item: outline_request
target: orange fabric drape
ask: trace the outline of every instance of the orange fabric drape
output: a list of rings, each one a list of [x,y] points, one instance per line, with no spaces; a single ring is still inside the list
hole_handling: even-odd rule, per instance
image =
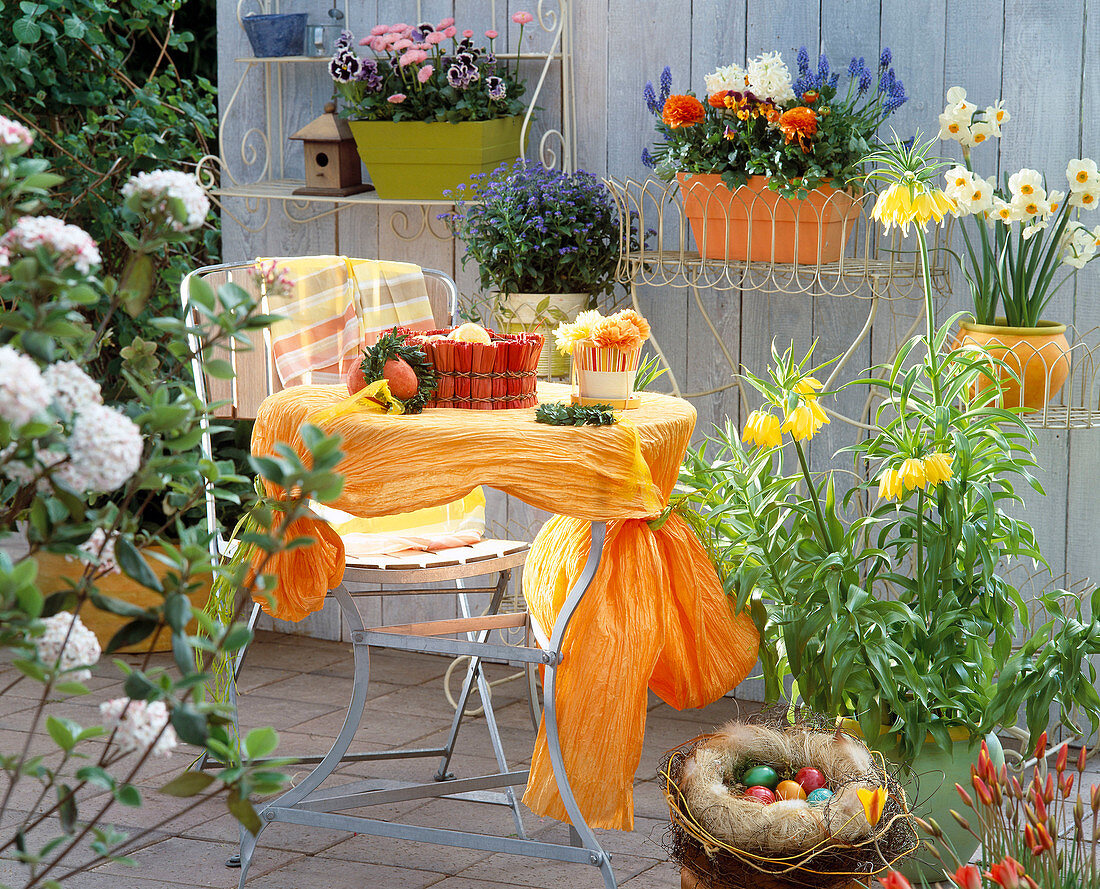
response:
[[[756,662],[758,637],[748,614],[735,615],[706,554],[690,527],[675,512],[656,532],[643,520],[609,522],[599,570],[570,624],[563,645],[563,662],[558,674],[557,713],[564,763],[582,813],[591,827],[633,830],[632,784],[641,756],[647,706],[647,686],[676,709],[706,706],[740,682]],[[525,565],[523,590],[532,615],[548,634],[589,553],[589,523],[557,515],[542,527]],[[524,801],[535,813],[568,821],[551,769],[544,722],[539,732]]]

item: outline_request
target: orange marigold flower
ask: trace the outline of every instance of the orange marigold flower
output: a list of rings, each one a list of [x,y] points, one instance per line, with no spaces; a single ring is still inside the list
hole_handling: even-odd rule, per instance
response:
[[[693,96],[685,95],[670,95],[666,101],[662,115],[662,121],[668,126],[674,129],[682,127],[695,125],[703,120],[705,116],[705,109],[701,102]]]
[[[788,144],[797,139],[802,150],[808,153],[810,149],[809,141],[817,132],[817,116],[811,107],[797,106],[783,113],[778,119],[778,126]]]
[[[715,93],[709,96],[708,102],[712,107],[721,108],[725,107],[725,100],[729,93],[729,91],[724,90]]]

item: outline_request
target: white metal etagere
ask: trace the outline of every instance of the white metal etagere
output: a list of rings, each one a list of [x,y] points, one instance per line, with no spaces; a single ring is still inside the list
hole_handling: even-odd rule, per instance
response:
[[[379,198],[373,191],[339,198],[292,194],[303,182],[289,177],[288,172],[284,71],[287,64],[316,68],[317,76],[327,78],[328,54],[279,57],[243,57],[233,60],[245,66],[221,114],[217,157],[209,154],[199,162],[197,174],[222,211],[250,233],[262,231],[270,221],[273,203],[280,205],[286,219],[296,223],[308,223],[355,205],[402,207],[389,218],[394,236],[410,241],[428,232],[443,240],[451,237],[431,209],[451,205],[447,200],[412,201]],[[576,166],[575,99],[573,80],[573,38],[571,26],[571,0],[537,0],[534,23],[547,37],[550,47],[545,51],[499,53],[498,58],[541,62],[529,99],[522,127],[522,141],[526,144],[539,98],[556,68],[561,92],[560,119],[555,126],[548,126],[540,136],[533,159],[548,167],[572,172]],[[253,71],[258,74],[264,98],[261,124],[246,129],[235,146],[229,144],[226,123],[234,119],[246,84],[254,82]],[[279,12],[279,0],[238,0],[237,15],[239,24],[249,4],[259,4],[261,12]],[[249,220],[239,218],[225,203],[226,199],[242,199]],[[498,22],[498,2],[489,0],[490,22]],[[349,2],[343,1],[342,23],[348,20]],[[421,2],[414,4],[418,22],[421,18]]]

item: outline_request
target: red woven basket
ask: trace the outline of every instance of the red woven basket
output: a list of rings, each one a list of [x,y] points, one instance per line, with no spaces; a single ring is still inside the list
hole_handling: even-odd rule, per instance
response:
[[[500,334],[487,329],[492,341],[488,345],[455,341],[446,338],[454,328],[426,331],[409,331],[408,342],[419,347],[434,367],[437,378],[437,390],[427,407],[446,407],[483,410],[528,408],[536,405],[537,365],[544,338],[538,333]]]

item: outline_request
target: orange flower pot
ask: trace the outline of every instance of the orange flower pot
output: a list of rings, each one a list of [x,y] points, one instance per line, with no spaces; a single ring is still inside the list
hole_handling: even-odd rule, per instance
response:
[[[955,341],[956,347],[970,344],[980,346],[1004,364],[997,369],[1003,389],[1000,405],[1006,408],[1021,407],[1031,411],[1042,409],[1063,387],[1070,370],[1069,344],[1065,335],[1066,325],[1040,320],[1035,328],[1010,327],[1001,323],[1006,319],[998,318],[998,324],[990,325],[961,322],[961,330]],[[980,387],[981,391],[993,384],[993,378],[991,374]],[[1009,368],[1022,380],[1022,386],[1009,374]]]
[[[812,265],[838,261],[861,211],[858,201],[849,193],[824,185],[808,193],[805,199],[785,198],[768,188],[769,176],[750,176],[747,184],[731,192],[718,174],[678,174],[685,215],[689,221],[695,242],[704,258],[729,261],[746,261]]]

